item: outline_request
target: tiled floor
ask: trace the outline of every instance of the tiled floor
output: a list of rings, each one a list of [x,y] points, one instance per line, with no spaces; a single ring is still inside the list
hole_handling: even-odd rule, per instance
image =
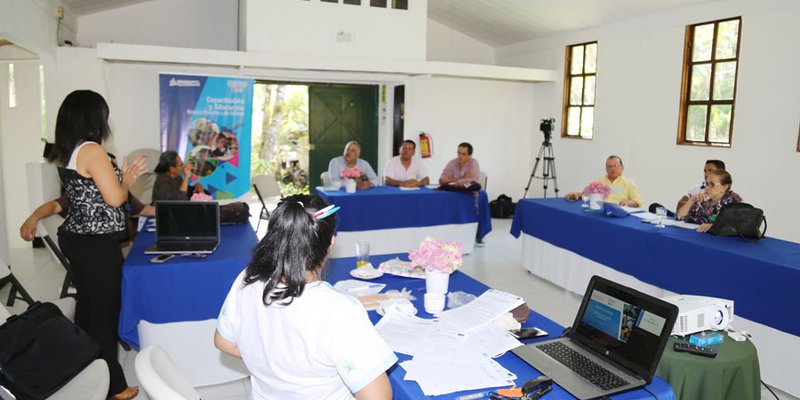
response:
[[[492,232],[484,239],[485,245],[481,247],[476,247],[473,253],[464,257],[463,271],[489,286],[523,296],[530,307],[564,326],[570,325],[580,303],[580,297],[557,287],[530,274],[521,265],[521,243],[509,235],[510,221],[494,219]],[[64,276],[64,269],[52,259],[46,249],[15,248],[11,249],[12,271],[34,298],[40,300],[57,299]],[[228,384],[198,389],[203,399],[249,399],[249,382],[240,381]],[[138,385],[134,369],[135,351],[120,351],[120,357],[130,385]],[[24,310],[25,303],[18,301],[10,310],[15,313]],[[4,302],[8,295],[8,285],[0,291],[0,297]],[[787,400],[798,399],[778,391],[780,399]],[[766,400],[774,397],[764,388],[761,395]],[[257,214],[259,207],[253,205],[251,214]],[[261,237],[265,229],[265,222],[259,231]],[[137,399],[148,399],[143,392]]]

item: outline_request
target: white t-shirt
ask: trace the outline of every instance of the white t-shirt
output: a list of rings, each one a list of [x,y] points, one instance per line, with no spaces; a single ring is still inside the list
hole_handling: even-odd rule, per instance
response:
[[[384,172],[384,176],[398,181],[405,181],[411,179],[421,180],[428,177],[428,173],[422,162],[415,157],[411,157],[411,163],[407,169],[403,166],[401,161],[400,156],[395,156],[387,164]]]
[[[217,329],[224,338],[236,344],[251,375],[253,398],[282,400],[301,399],[354,399],[354,393],[363,388],[397,361],[397,357],[374,328],[361,304],[354,298],[336,291],[326,282],[314,282],[307,284],[302,295],[286,307],[275,303],[267,307],[261,302],[265,282],[256,282],[243,287],[244,270],[234,282],[220,312]]]
[[[691,197],[697,194],[699,194],[703,192],[705,187],[705,182],[703,182],[695,185],[691,187],[687,193],[688,197]]]

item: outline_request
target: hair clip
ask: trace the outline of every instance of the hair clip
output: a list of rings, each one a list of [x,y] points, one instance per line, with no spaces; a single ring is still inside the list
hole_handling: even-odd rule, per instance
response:
[[[323,219],[337,212],[340,208],[339,206],[336,206],[332,204],[320,210],[319,210],[312,215],[316,219]]]
[[[302,201],[297,201],[297,203],[301,205],[301,207],[305,208],[305,207]]]

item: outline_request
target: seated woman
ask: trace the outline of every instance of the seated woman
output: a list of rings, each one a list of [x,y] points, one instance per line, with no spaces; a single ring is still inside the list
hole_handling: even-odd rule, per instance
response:
[[[214,339],[216,347],[222,351],[243,359],[252,376],[252,398],[260,399],[392,399],[392,390],[385,371],[397,361],[397,357],[375,330],[361,304],[352,297],[338,292],[320,277],[334,242],[335,216],[322,209],[327,205],[319,196],[295,195],[284,199],[272,214],[266,235],[257,246],[251,261],[234,282],[220,312]]]
[[[193,186],[189,186],[189,182],[193,174],[193,166],[190,164],[184,164],[180,156],[174,151],[169,150],[160,155],[159,162],[154,171],[157,175],[153,188],[152,197],[152,202],[159,200],[189,200],[194,193],[207,193],[200,182]]]
[[[737,194],[731,190],[732,180],[731,175],[725,170],[721,170],[717,169],[709,172],[706,178],[706,186],[703,192],[691,196],[678,210],[676,214],[677,219],[691,223],[700,224],[697,230],[699,232],[707,232],[711,227],[722,208],[732,203],[741,202],[742,198]]]

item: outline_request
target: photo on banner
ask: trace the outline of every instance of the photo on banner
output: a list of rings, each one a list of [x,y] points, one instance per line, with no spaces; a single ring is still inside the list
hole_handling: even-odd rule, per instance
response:
[[[190,186],[200,181],[216,200],[242,197],[249,192],[250,185],[251,117],[254,79],[187,75],[159,74],[161,151],[175,150],[185,162],[193,165],[193,175]]]

